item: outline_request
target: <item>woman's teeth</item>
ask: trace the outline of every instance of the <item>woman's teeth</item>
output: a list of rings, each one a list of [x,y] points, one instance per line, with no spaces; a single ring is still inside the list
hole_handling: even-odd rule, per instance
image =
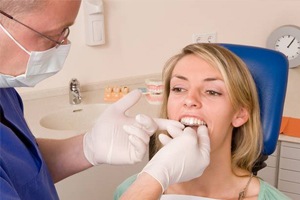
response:
[[[203,121],[202,121],[199,119],[191,117],[185,117],[180,120],[180,121],[183,125],[188,126],[196,126],[205,125],[206,127],[206,123]]]

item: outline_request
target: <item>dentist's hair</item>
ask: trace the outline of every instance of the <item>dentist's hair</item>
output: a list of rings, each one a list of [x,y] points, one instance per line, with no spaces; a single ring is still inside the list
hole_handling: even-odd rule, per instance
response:
[[[51,0],[0,0],[0,10],[1,10],[15,17],[17,15],[21,15],[28,12],[36,11],[46,6],[50,1]],[[8,18],[2,18],[5,20]]]
[[[34,12],[44,10],[42,9],[46,9],[47,5],[49,4],[51,0],[0,0],[0,10],[1,10],[12,16],[17,19],[22,19],[26,14]],[[11,22],[13,21],[6,17],[0,15],[0,24],[8,26],[13,23]]]
[[[234,109],[245,108],[249,114],[249,118],[246,123],[239,127],[234,127],[233,131],[231,147],[232,165],[232,169],[241,168],[251,172],[254,164],[261,152],[262,148],[262,131],[260,117],[260,112],[258,96],[255,83],[245,63],[236,55],[227,49],[217,44],[205,43],[207,44],[192,44],[185,47],[182,52],[174,56],[168,60],[163,70],[164,90],[162,107],[161,112],[161,118],[168,118],[167,104],[170,91],[170,80],[174,69],[179,60],[188,55],[196,55],[207,62],[221,73],[228,91],[231,103]],[[158,138],[159,132],[152,137],[150,143],[150,159],[162,146]]]

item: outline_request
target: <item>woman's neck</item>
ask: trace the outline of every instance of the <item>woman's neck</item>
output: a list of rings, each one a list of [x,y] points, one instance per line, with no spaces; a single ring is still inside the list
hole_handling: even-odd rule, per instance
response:
[[[230,156],[226,156],[226,153],[217,158],[211,155],[211,163],[201,176],[190,181],[173,185],[168,188],[165,193],[174,194],[181,194],[197,196],[207,197],[219,199],[229,199],[233,198],[237,199],[239,194],[244,188],[246,186],[249,179],[250,173],[245,170],[237,169],[233,171],[231,165],[231,161]]]

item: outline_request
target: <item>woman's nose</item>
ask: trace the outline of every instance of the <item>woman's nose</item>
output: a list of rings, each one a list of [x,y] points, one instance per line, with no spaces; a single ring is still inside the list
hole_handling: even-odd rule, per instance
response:
[[[189,93],[186,97],[184,102],[184,106],[188,107],[189,108],[200,108],[202,106],[200,96],[197,94],[193,93]]]

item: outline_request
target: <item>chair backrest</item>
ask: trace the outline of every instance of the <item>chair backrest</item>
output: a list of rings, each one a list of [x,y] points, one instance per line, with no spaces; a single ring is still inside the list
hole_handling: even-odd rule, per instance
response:
[[[242,59],[248,67],[254,79],[258,91],[261,113],[261,117],[263,132],[263,144],[264,146],[262,154],[269,155],[273,153],[276,148],[276,146],[279,135],[284,103],[288,78],[288,60],[282,53],[272,50],[264,48],[250,46],[231,44],[219,44],[222,46],[230,50]]]

